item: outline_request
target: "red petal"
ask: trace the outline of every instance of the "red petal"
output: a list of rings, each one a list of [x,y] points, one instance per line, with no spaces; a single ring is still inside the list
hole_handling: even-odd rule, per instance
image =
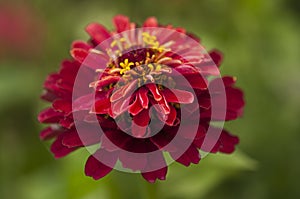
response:
[[[70,52],[72,57],[76,60],[81,63],[83,63],[86,58],[88,55],[88,51],[84,49],[79,48],[75,48],[70,51],[72,52]]]
[[[95,105],[96,106],[92,107],[92,112],[96,113],[97,114],[108,114],[110,111],[112,105],[111,104],[110,100],[107,98],[108,99],[104,99],[96,100]]]
[[[170,126],[173,126],[177,118],[177,116],[176,118],[177,114],[176,109],[172,106],[170,106],[170,114],[168,114],[168,117],[166,121],[166,124]]]
[[[230,87],[234,86],[234,85],[236,82],[236,78],[234,77],[229,76],[225,76],[221,78],[217,78],[211,81],[209,85],[209,89],[215,92],[220,91],[225,87]],[[223,84],[224,86],[224,87],[222,86]]]
[[[185,104],[189,104],[193,102],[194,100],[194,95],[190,92],[182,90],[176,89],[164,89],[162,92],[162,93],[166,99],[166,101],[171,102]]]
[[[221,65],[223,58],[223,54],[219,51],[215,49],[211,51],[210,50],[209,54],[212,59],[217,66],[219,67]]]
[[[130,21],[128,17],[126,16],[120,15],[118,15],[113,18],[113,22],[116,28],[116,31],[119,33],[130,29]]]
[[[111,35],[107,29],[103,26],[97,23],[90,23],[86,28],[86,32],[92,37],[94,41],[98,44],[102,43],[104,40],[108,39]]]
[[[162,97],[156,85],[154,84],[148,84],[146,85],[148,89],[149,89],[153,96],[156,101],[160,101],[162,98]]]
[[[70,148],[74,147],[83,146],[87,146],[95,144],[100,143],[101,137],[102,135],[99,129],[101,127],[93,127],[89,125],[84,125],[86,126],[76,127],[77,129],[65,133],[62,141],[63,145],[64,145]]]
[[[59,123],[60,125],[65,128],[69,129],[74,125],[74,121],[72,117],[66,117],[64,118],[59,121]]]
[[[94,102],[95,94],[91,93],[92,94],[87,94],[89,95],[82,96],[76,99],[73,103],[73,111],[79,111],[86,110],[90,110]]]
[[[163,180],[167,179],[166,178],[167,170],[169,168],[165,167],[164,168],[157,170],[149,172],[146,172],[142,173],[143,178],[149,182],[151,183],[155,183],[156,179]]]
[[[235,148],[235,144],[236,146],[239,142],[239,138],[236,136],[231,135],[231,134],[224,130],[223,130],[221,135],[220,138],[220,144],[221,142],[219,149],[220,152],[229,154],[233,152],[234,152]]]
[[[148,172],[143,172],[142,170],[142,174],[143,178],[147,180],[148,182],[153,183],[157,180],[156,179],[164,180],[166,179],[167,169],[168,169],[166,164],[162,153],[160,153],[156,152],[156,153],[147,155],[147,161],[148,163],[145,171],[150,171]],[[158,169],[159,168],[161,169]]]
[[[110,98],[111,102],[117,101],[118,100],[122,98],[122,97],[126,97],[127,95],[132,94],[135,89],[136,89],[137,81],[138,80],[135,80],[130,83],[125,85],[119,89],[118,90],[114,90]]]
[[[104,148],[109,151],[119,151],[120,147],[121,148],[123,149],[124,147],[128,142],[128,141],[132,140],[132,136],[130,136],[123,132],[115,129],[106,131],[105,132],[104,136],[103,134],[101,141],[102,139],[101,146]]]
[[[195,146],[191,145],[179,158],[177,158],[176,153],[170,153],[171,156],[178,162],[186,166],[189,166],[191,163],[198,164],[201,158],[200,159],[200,154],[198,150]]]
[[[139,99],[141,104],[143,108],[147,109],[148,107],[149,102],[148,95],[148,90],[145,88],[143,87],[139,89],[138,94]]]
[[[60,99],[59,100],[55,100],[53,103],[53,105],[52,105],[55,110],[58,111],[64,112],[66,114],[70,113],[72,110],[72,102],[70,100]]]
[[[79,48],[75,48],[70,51],[71,56],[80,63],[82,63],[88,67],[94,70],[99,69],[104,69],[107,63],[107,56],[101,54],[93,53],[92,51],[88,51],[84,49]]]
[[[47,140],[55,137],[64,131],[61,129],[55,129],[51,127],[48,127],[44,129],[40,132],[40,139],[43,140]]]
[[[150,17],[147,19],[146,20],[143,25],[143,27],[157,27],[158,25],[157,19],[154,17]]]
[[[120,100],[116,102],[113,102],[111,106],[112,108],[112,115],[113,113],[112,117],[115,118],[121,114],[128,110],[129,106],[129,102],[130,98],[129,97],[123,100]]]
[[[74,48],[79,48],[87,50],[87,51],[93,47],[91,46],[85,42],[81,41],[74,41],[72,44],[71,48],[73,49]]]
[[[147,128],[149,124],[150,118],[149,113],[149,109],[145,109],[137,115],[133,117],[132,126],[132,134],[134,137],[141,138],[146,134]]]
[[[38,115],[38,118],[39,122],[44,123],[58,123],[60,119],[64,118],[63,117],[63,113],[55,111],[53,108],[48,108],[44,110]]]
[[[63,145],[62,142],[62,141],[64,134],[62,134],[57,137],[57,138],[52,144],[50,148],[51,152],[54,154],[55,158],[60,158],[65,156],[77,149],[77,147],[73,148],[69,148]]]
[[[121,78],[118,76],[107,76],[102,78],[98,81],[94,82],[91,84],[89,85],[91,85],[95,88],[97,89],[95,90],[100,90],[104,89],[102,88],[111,84],[117,83]]]
[[[102,149],[100,149],[94,154],[89,157],[86,163],[85,168],[85,172],[86,176],[94,177],[92,178],[96,180],[97,180],[104,177],[105,176],[112,171],[113,168],[117,160],[117,154],[108,152]],[[109,165],[104,164],[98,160],[106,160]]]
[[[192,87],[192,88],[204,90],[207,89],[208,85],[208,83],[206,79],[199,74],[201,73],[182,73],[184,78],[186,78],[187,81],[181,81],[181,78],[179,78],[176,82],[176,74],[174,75],[174,79],[178,88],[187,87]]]
[[[140,170],[144,169],[147,163],[147,159],[146,154],[134,153],[129,153],[122,151],[120,154],[119,158],[122,163],[123,167],[126,168],[132,169],[134,171]]]
[[[134,116],[140,113],[143,109],[142,104],[141,106],[140,101],[138,97],[139,96],[136,96],[134,101],[129,107],[129,111],[128,109],[129,113],[130,113]]]
[[[156,106],[154,107],[158,110],[161,109],[162,113],[166,115],[167,115],[169,114],[171,110],[170,111],[170,107],[168,103],[164,97],[163,96],[161,100],[157,102],[159,106],[158,107]]]

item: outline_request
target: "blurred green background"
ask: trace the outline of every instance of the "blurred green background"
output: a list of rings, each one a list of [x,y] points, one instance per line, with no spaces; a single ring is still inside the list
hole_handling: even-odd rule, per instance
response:
[[[0,199],[83,199],[148,198],[179,199],[184,198],[229,199],[233,198],[254,199],[300,198],[299,180],[300,176],[300,121],[300,38],[300,1],[296,0],[151,0],[108,1],[104,0],[81,1],[77,0],[51,1],[43,0],[11,1],[0,0],[0,152],[1,156],[0,177]],[[127,14],[132,20],[141,24],[148,16],[156,16],[162,24],[170,24],[183,27],[199,36],[207,49],[217,48],[224,52],[225,56],[222,73],[237,76],[238,86],[244,88],[247,104],[243,118],[225,125],[229,130],[240,137],[241,142],[236,153],[230,156],[220,155],[211,155],[203,160],[199,165],[194,165],[188,168],[175,164],[170,167],[166,181],[150,185],[138,175],[128,174],[115,171],[100,181],[96,181],[84,176],[83,170],[88,154],[84,149],[76,152],[65,158],[56,161],[48,150],[48,144],[40,141],[38,135],[42,127],[37,121],[37,113],[48,104],[40,101],[39,96],[42,91],[42,84],[47,74],[57,70],[62,59],[69,57],[69,46],[74,39],[87,40],[88,36],[84,31],[84,27],[91,22],[97,21],[111,28],[111,18],[117,14]]]

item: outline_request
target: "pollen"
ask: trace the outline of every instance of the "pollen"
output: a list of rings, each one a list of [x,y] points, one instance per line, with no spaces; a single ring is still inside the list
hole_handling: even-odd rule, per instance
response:
[[[134,66],[134,63],[133,62],[129,62],[129,60],[127,59],[125,59],[124,62],[121,62],[120,65],[122,68],[120,71],[120,74],[124,74],[127,70],[128,71],[132,69],[129,67]]]

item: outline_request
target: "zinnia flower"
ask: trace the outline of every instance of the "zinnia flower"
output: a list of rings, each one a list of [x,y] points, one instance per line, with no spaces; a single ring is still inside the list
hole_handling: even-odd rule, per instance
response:
[[[41,98],[52,103],[52,107],[48,108],[38,115],[39,122],[52,124],[40,133],[41,140],[55,139],[51,146],[51,151],[56,158],[61,158],[82,147],[98,145],[97,151],[88,158],[85,167],[85,174],[99,180],[112,171],[118,160],[127,169],[140,172],[147,181],[154,182],[158,179],[165,180],[169,163],[165,159],[164,153],[168,153],[174,161],[187,166],[198,163],[205,153],[232,153],[240,140],[221,128],[210,125],[214,122],[222,122],[236,119],[242,115],[244,103],[242,90],[234,87],[236,79],[228,76],[220,77],[219,69],[222,59],[222,55],[218,50],[213,50],[207,53],[201,45],[199,39],[182,28],[175,28],[170,25],[164,26],[160,25],[154,17],[148,18],[141,27],[131,22],[128,17],[119,15],[113,18],[115,29],[111,32],[98,23],[93,23],[87,26],[86,31],[91,36],[88,42],[76,41],[72,44],[71,52],[72,59],[63,61],[59,72],[49,75],[44,85],[45,91]]]

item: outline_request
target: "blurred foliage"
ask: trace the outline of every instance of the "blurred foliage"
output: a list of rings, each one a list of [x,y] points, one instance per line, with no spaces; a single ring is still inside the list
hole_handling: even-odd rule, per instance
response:
[[[31,13],[39,22],[36,27],[26,31],[40,31],[40,38],[25,48],[16,46],[15,50],[0,42],[0,161],[0,198],[21,199],[45,199],[54,197],[58,199],[131,198],[200,198],[213,199],[250,198],[263,199],[300,198],[300,190],[298,186],[300,162],[299,156],[300,124],[298,120],[300,113],[299,103],[300,99],[300,78],[299,1],[295,0],[176,0],[147,0],[109,1],[100,0],[84,1],[71,0],[59,1],[31,0],[25,1],[9,1],[1,0],[0,5],[23,6],[30,7]],[[244,117],[238,121],[231,122],[225,126],[234,134],[238,135],[241,141],[238,152],[231,156],[219,155],[210,155],[199,164],[186,168],[174,163],[169,170],[167,181],[150,185],[138,175],[128,174],[115,171],[100,181],[96,181],[84,176],[83,170],[88,154],[85,150],[78,151],[63,159],[54,160],[44,144],[39,141],[38,132],[42,128],[36,121],[37,112],[47,105],[39,100],[43,82],[47,74],[58,69],[60,61],[69,56],[68,52],[71,42],[76,39],[86,40],[89,36],[83,31],[86,24],[93,21],[97,21],[111,28],[111,17],[120,13],[130,16],[132,20],[141,24],[147,16],[156,16],[162,24],[171,24],[184,27],[201,37],[204,45],[209,49],[218,48],[224,52],[225,58],[222,68],[222,73],[237,76],[239,85],[245,91],[247,103]],[[42,50],[30,54],[31,50],[36,49],[36,45]],[[19,52],[22,48],[24,56]],[[1,31],[6,31],[0,26]]]

